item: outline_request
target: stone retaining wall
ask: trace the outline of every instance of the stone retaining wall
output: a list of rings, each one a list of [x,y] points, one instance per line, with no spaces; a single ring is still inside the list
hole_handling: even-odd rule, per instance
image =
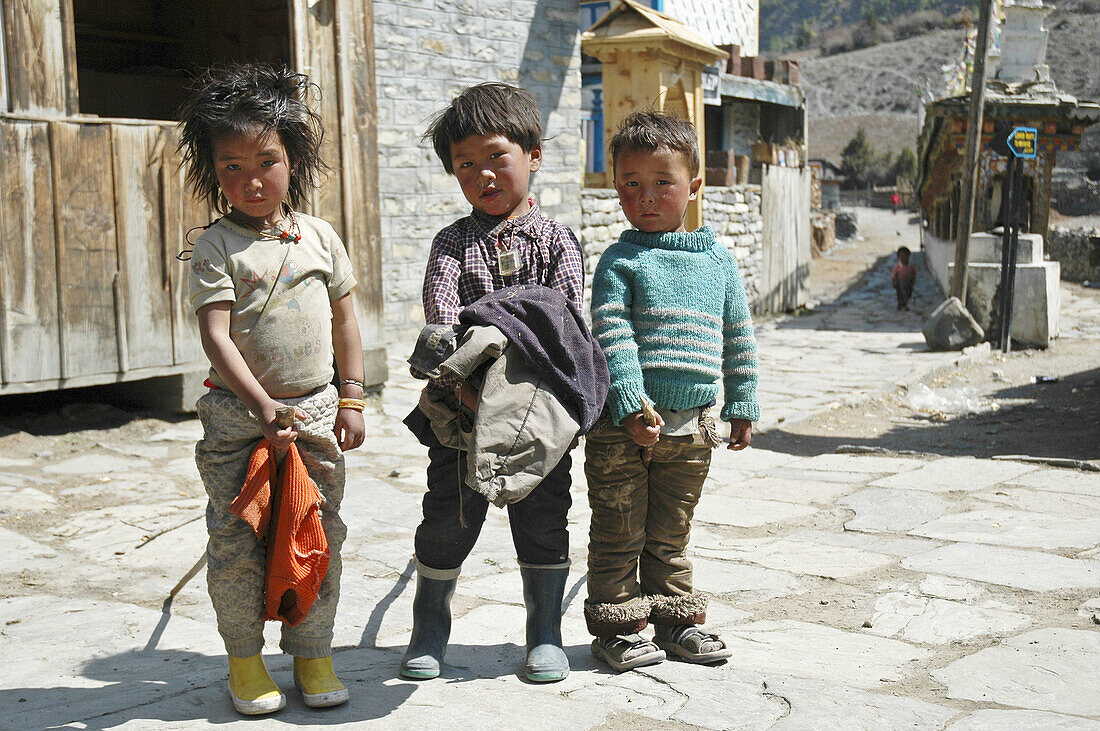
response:
[[[1100,228],[1073,228],[1062,226],[1055,226],[1048,229],[1048,235],[1045,247],[1046,254],[1061,264],[1061,278],[1066,281],[1079,282],[1085,281],[1096,282],[1100,281]]]
[[[762,230],[760,185],[740,185],[731,187],[706,187],[703,202],[703,220],[715,230],[719,239],[733,254],[740,268],[750,303],[756,300],[762,269]],[[620,232],[629,226],[619,206],[616,193],[613,189],[587,188],[581,192],[581,227],[578,234],[585,263],[586,277],[585,310],[587,316],[590,299],[591,279],[600,257],[608,246],[616,240]]]

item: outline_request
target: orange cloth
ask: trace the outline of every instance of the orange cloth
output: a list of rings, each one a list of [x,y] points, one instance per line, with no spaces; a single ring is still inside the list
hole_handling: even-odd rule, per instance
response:
[[[328,567],[330,554],[320,515],[321,496],[316,485],[309,475],[296,446],[292,443],[280,468],[273,448],[268,440],[262,439],[251,454],[245,482],[240,493],[230,505],[230,511],[247,522],[267,549],[264,619],[282,621],[292,627],[303,621],[317,597],[319,589]],[[273,489],[276,485],[277,500],[273,510]],[[275,517],[275,531],[271,531],[272,513]]]

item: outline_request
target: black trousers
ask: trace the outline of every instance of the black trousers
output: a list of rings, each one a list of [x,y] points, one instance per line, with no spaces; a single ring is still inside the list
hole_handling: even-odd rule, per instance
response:
[[[405,421],[421,443],[429,447],[429,465],[427,469],[427,492],[423,499],[423,518],[415,533],[415,555],[420,562],[429,567],[444,570],[459,567],[473,549],[485,520],[489,504],[485,497],[466,485],[466,453],[441,445],[418,408]],[[507,506],[510,527],[517,556],[521,562],[536,565],[560,564],[568,559],[569,543],[567,516],[571,503],[571,455],[567,452],[555,468],[523,499]]]
[[[899,309],[907,306],[907,304],[912,294],[914,288],[914,284],[913,280],[899,280],[894,283],[897,297],[897,305]]]

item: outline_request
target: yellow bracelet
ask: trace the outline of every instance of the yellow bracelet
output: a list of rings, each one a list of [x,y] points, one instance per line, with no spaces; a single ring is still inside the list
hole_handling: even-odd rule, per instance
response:
[[[355,410],[360,412],[364,411],[366,403],[364,399],[345,398],[341,398],[338,403],[338,409],[347,408]]]

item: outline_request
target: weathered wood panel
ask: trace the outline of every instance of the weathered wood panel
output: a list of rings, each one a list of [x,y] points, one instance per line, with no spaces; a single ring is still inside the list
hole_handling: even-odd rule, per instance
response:
[[[119,369],[117,325],[114,282],[118,268],[114,214],[110,129],[105,125],[87,125],[57,121],[49,123],[53,182],[61,352],[61,377],[66,378],[115,372]]]
[[[58,122],[49,122],[50,128],[56,231],[59,313],[61,325],[61,374],[63,378],[116,372],[119,367],[115,299],[113,284],[117,270],[116,235],[114,216],[110,128],[106,126]]]
[[[0,5],[0,112],[10,112],[8,89],[8,82],[6,42],[6,35],[3,9]]]
[[[337,69],[340,81],[340,142],[344,158],[343,171],[345,239],[358,278],[356,310],[365,349],[380,348],[384,340],[384,303],[381,273],[382,269],[381,226],[378,181],[377,108],[373,68],[374,20],[372,3],[339,3],[337,7]],[[384,371],[374,377],[380,381],[386,377]]]
[[[762,174],[761,206],[762,222],[763,270],[757,308],[758,312],[776,312],[792,310],[804,304],[808,297],[810,250],[809,204],[810,192],[810,177],[808,172],[799,169],[765,165]]]
[[[200,341],[196,317],[190,305],[189,290],[190,261],[180,261],[176,255],[191,249],[188,238],[192,241],[201,233],[201,228],[211,222],[212,218],[208,208],[193,199],[185,184],[183,170],[179,167],[181,159],[176,147],[177,139],[173,132],[164,148],[160,166],[162,205],[164,224],[164,259],[166,263],[170,301],[174,364],[202,364],[206,360]]]
[[[69,108],[68,92],[69,86],[66,58],[66,42],[68,37],[62,15],[61,4],[70,0],[0,0],[4,17],[5,42],[8,58],[8,91],[12,111],[34,113],[50,112],[63,113]]]
[[[163,221],[161,216],[162,154],[172,135],[168,129],[149,126],[112,125],[115,212],[120,270],[123,356],[121,370],[173,364],[173,351],[169,283],[165,262]]]
[[[60,374],[54,234],[53,199],[48,131],[45,122],[0,122],[0,233],[0,372],[2,383],[39,381],[58,378]]]
[[[308,75],[320,89],[320,100],[312,100],[325,126],[326,141],[322,149],[322,156],[333,169],[312,195],[310,213],[326,220],[346,239],[347,233],[343,219],[344,211],[341,169],[343,164],[339,143],[341,139],[340,118],[340,89],[336,63],[336,43],[335,0],[321,0],[311,3],[294,0],[292,7],[293,36],[295,41],[294,55],[297,70]]]

